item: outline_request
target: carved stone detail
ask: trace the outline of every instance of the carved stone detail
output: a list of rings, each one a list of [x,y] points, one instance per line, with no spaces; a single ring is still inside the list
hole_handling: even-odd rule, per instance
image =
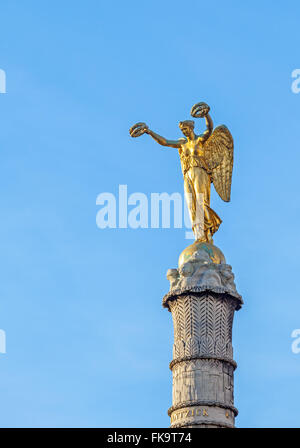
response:
[[[239,304],[238,299],[227,294],[217,294],[208,292],[196,293],[187,292],[174,297],[170,297],[167,304],[172,314],[174,329],[173,360],[170,365],[173,375],[173,404],[169,411],[171,419],[171,427],[234,427],[234,420],[238,412],[234,405],[234,385],[233,376],[236,365],[233,360],[232,337],[232,329],[234,313]]]
[[[232,410],[234,402],[233,391],[233,373],[234,369],[231,364],[216,360],[208,359],[195,359],[197,360],[178,363],[173,368],[173,404],[172,409],[177,409],[183,402],[186,406],[189,403],[198,402],[214,404]]]
[[[206,286],[208,290],[214,290],[215,288],[219,288],[223,291],[233,295],[234,296],[241,298],[237,292],[231,265],[224,263],[219,264],[211,263],[199,263],[199,260],[193,258],[188,261],[179,269],[169,269],[167,273],[167,277],[170,282],[170,290],[171,292],[204,285]]]
[[[170,415],[171,419],[171,428],[186,427],[225,427],[234,428],[234,412],[228,408],[228,410],[218,405],[200,404],[198,405],[194,404],[192,405],[182,406],[181,409],[172,411]]]
[[[236,306],[235,301],[230,298],[224,298],[220,299],[210,294],[204,294],[200,296],[194,294],[180,295],[177,300],[170,301],[169,306],[173,317],[174,333],[173,358],[188,357],[193,357],[197,355],[211,355],[232,359],[233,354],[232,343],[232,328],[234,311]]]

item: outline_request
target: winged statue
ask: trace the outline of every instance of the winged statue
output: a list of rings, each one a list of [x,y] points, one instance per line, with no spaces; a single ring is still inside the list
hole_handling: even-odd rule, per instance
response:
[[[194,105],[191,110],[191,116],[195,118],[205,118],[206,130],[200,135],[195,134],[194,128],[196,123],[192,120],[179,121],[179,126],[184,136],[176,140],[169,140],[154,132],[144,123],[140,122],[130,128],[130,137],[138,137],[145,133],[149,135],[162,146],[177,148],[179,153],[184,181],[184,190],[192,225],[193,232],[197,241],[213,243],[212,237],[219,227],[222,221],[216,212],[210,208],[211,182],[222,200],[226,202],[230,201],[233,161],[233,139],[231,133],[225,125],[220,125],[213,130],[213,122],[209,113],[211,108],[203,101]]]

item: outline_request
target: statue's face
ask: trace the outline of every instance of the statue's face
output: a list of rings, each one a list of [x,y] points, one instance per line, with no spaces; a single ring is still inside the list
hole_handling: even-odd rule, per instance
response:
[[[188,120],[187,121],[183,121],[179,123],[179,126],[183,134],[187,137],[192,137],[194,129],[194,124],[192,121]]]

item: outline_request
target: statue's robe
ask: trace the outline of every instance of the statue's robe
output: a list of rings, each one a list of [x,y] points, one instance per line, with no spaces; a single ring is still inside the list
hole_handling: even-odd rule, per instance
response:
[[[180,153],[181,166],[184,178],[184,187],[193,230],[197,239],[201,239],[206,240],[211,239],[212,235],[217,231],[222,221],[215,211],[210,208],[211,176],[209,169],[201,152],[197,150],[198,154]]]

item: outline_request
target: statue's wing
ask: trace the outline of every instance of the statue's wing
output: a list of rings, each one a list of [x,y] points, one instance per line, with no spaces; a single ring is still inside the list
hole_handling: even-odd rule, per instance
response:
[[[225,125],[216,127],[211,136],[203,143],[205,160],[212,174],[212,180],[216,190],[219,195],[224,201],[229,202],[230,200],[231,186],[233,163],[233,139],[231,133]]]

